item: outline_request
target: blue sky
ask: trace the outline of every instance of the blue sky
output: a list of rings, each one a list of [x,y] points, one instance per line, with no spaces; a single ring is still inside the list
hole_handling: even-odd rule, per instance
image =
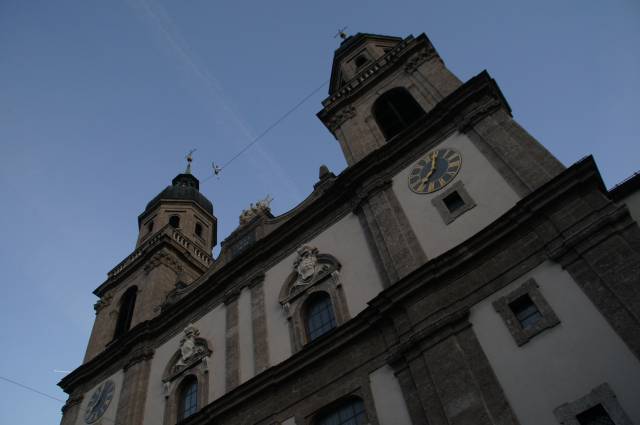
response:
[[[0,374],[60,398],[67,398],[55,385],[62,376],[53,369],[71,370],[80,364],[94,318],[92,290],[105,280],[107,272],[134,249],[138,216],[147,202],[183,170],[186,151],[197,147],[193,172],[203,180],[210,175],[210,162],[223,163],[307,94],[328,79],[337,29],[346,25],[349,30],[394,35],[427,33],[450,69],[464,81],[485,69],[496,79],[513,110],[513,116],[567,166],[591,152],[609,187],[638,170],[637,96],[640,91],[640,4],[636,1],[422,1],[324,1],[120,0],[102,1],[0,0],[0,194],[2,201],[0,264],[2,271]],[[222,172],[221,178],[204,181],[200,189],[213,201],[221,240],[236,227],[241,209],[270,193],[275,199],[271,207],[276,215],[291,209],[311,191],[321,163],[337,173],[346,166],[337,143],[315,116],[327,91],[323,89]],[[0,381],[0,423],[54,424],[59,422],[61,404]]]

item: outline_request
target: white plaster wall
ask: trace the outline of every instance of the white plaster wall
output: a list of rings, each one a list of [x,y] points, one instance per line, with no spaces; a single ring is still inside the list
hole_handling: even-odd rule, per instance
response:
[[[636,221],[640,223],[640,190],[626,197],[623,201],[627,206],[629,210],[631,215]]]
[[[522,425],[558,425],[552,410],[566,402],[571,402],[588,394],[595,387],[607,381],[615,393],[622,407],[635,423],[640,423],[640,363],[569,275],[559,265],[548,263],[541,266],[471,308],[470,320],[482,347],[514,411]],[[544,297],[560,319],[560,324],[536,336],[521,347],[517,347],[506,326],[491,304],[496,299],[510,292],[532,276],[536,280]]]
[[[367,302],[380,292],[383,288],[381,279],[378,273],[358,218],[354,214],[349,214],[319,235],[303,243],[318,248],[321,253],[333,254],[342,264],[341,275],[342,285],[350,315],[354,317],[367,306]],[[296,255],[294,251],[283,260],[267,271],[264,284],[266,319],[269,350],[271,365],[279,363],[289,357],[292,351],[288,323],[278,301],[280,291],[286,279],[293,269],[293,263]]]
[[[209,360],[209,403],[224,394],[225,390],[225,328],[226,314],[224,305],[219,305],[193,324],[200,330],[200,337],[207,339],[210,348],[213,352]],[[171,358],[179,348],[179,342],[183,334],[180,332],[157,349],[152,360],[145,410],[144,425],[162,425],[164,418],[165,400],[162,379],[164,371]]]
[[[393,177],[393,189],[420,243],[428,258],[433,258],[456,246],[475,234],[514,206],[520,198],[484,156],[465,135],[456,132],[433,149],[452,148],[461,153],[462,163],[459,173],[445,188],[430,194],[416,194],[409,189],[408,176],[415,163],[427,152],[415,158],[415,162]],[[447,226],[431,201],[458,181],[462,181],[467,191],[477,205],[464,213]]]
[[[398,381],[393,371],[389,366],[385,366],[373,372],[369,375],[370,385],[374,401],[377,417],[380,425],[412,425],[407,407]]]
[[[254,361],[253,338],[251,302],[251,293],[250,289],[245,287],[241,292],[238,301],[238,328],[239,350],[239,364],[240,384],[254,376],[255,372]]]
[[[116,414],[118,405],[123,383],[123,378],[124,374],[122,370],[120,370],[108,378],[102,381],[89,390],[84,396],[80,406],[80,411],[76,423],[78,425],[86,425],[84,418],[88,404],[94,391],[101,385],[109,379],[113,381],[115,385],[115,391],[112,400],[107,409],[101,418],[102,423],[115,423]],[[96,422],[100,424],[100,421]]]

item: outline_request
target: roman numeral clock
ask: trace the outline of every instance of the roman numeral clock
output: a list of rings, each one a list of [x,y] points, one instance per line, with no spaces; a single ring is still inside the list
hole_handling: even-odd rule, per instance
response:
[[[425,194],[432,193],[441,189],[450,183],[457,175],[461,167],[461,154],[454,149],[446,148],[435,150],[428,153],[416,162],[409,175],[408,185],[411,190],[416,193],[421,194]]]
[[[92,424],[104,415],[113,397],[115,390],[115,384],[110,379],[97,388],[93,393],[86,409],[84,419],[87,424]]]

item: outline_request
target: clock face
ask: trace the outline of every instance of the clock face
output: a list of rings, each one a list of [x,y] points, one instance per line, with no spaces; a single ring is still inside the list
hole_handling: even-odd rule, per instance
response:
[[[426,194],[434,192],[441,189],[451,182],[457,175],[461,167],[461,154],[454,149],[446,148],[442,148],[427,153],[424,157],[417,161],[411,170],[408,181],[409,187],[413,192],[421,194]]]
[[[84,419],[87,424],[90,424],[98,420],[106,411],[113,397],[115,390],[115,384],[110,379],[98,387],[93,393],[91,397],[86,410]]]

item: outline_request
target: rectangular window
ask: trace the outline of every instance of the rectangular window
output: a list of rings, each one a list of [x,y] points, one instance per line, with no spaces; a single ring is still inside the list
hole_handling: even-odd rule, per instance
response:
[[[493,304],[496,311],[502,318],[507,328],[514,338],[517,345],[521,346],[526,343],[532,338],[547,329],[552,328],[560,323],[559,319],[556,315],[547,301],[542,294],[535,280],[529,279],[520,286],[513,290],[509,293],[495,300]]]
[[[510,303],[509,306],[518,320],[523,329],[528,329],[534,326],[538,321],[542,319],[542,315],[528,294],[525,294]]]
[[[464,207],[465,203],[460,194],[456,191],[455,191],[443,198],[443,201],[448,210],[453,213],[463,207]]]
[[[601,403],[594,406],[581,413],[576,415],[576,419],[577,419],[580,425],[615,425],[611,418]]]

